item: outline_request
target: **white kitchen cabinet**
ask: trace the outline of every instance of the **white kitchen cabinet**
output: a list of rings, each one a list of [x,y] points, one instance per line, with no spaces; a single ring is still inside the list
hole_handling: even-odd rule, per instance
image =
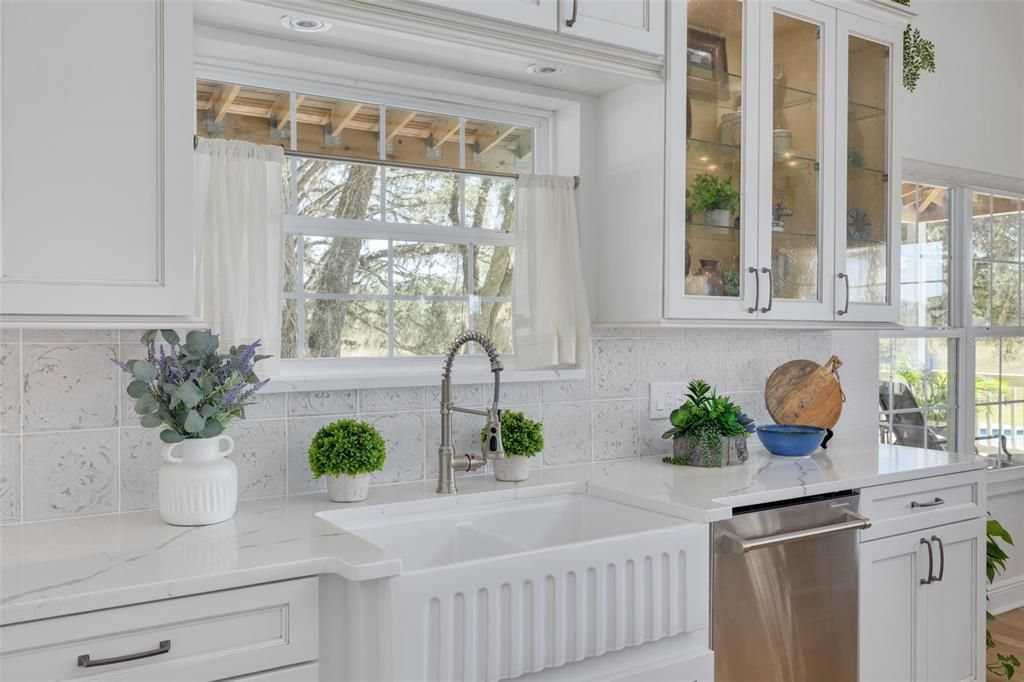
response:
[[[0,197],[0,312],[4,315],[105,315],[186,316],[192,314],[192,116],[193,87],[192,5],[186,0],[97,0],[92,2],[9,0],[0,6]]]
[[[418,2],[498,20],[546,30],[554,30],[558,22],[558,0],[490,0],[483,2],[476,0],[416,0]]]
[[[901,17],[894,12],[889,22],[856,14],[863,4],[784,0],[760,3],[718,3],[713,0],[691,0],[671,24],[668,127],[676,135],[668,147],[666,294],[666,318],[779,320],[821,322],[895,322],[898,293],[891,276],[898,264],[897,196],[898,170],[891,132],[897,65],[901,64]],[[731,179],[740,194],[739,211],[729,211],[723,221],[700,209],[698,183]]]
[[[984,679],[984,560],[985,536],[984,519],[979,518],[953,524],[914,531],[861,544],[860,565],[860,679],[865,682],[894,680],[940,682]]]
[[[257,679],[301,681],[315,678],[319,646],[318,578],[310,577],[231,589],[2,626],[0,630],[0,666],[6,679],[41,682],[75,679],[94,679],[144,680],[148,682],[188,680],[196,682],[218,680],[294,666],[287,676],[252,677]]]
[[[626,96],[602,98],[599,107],[606,136],[600,162],[604,185],[597,256],[602,277],[596,321],[608,323],[702,321],[838,325],[849,322],[892,324],[898,315],[898,203],[899,153],[892,133],[902,57],[901,31],[910,16],[901,5],[860,0],[768,0],[758,3],[693,0],[668,5],[664,125],[658,126],[649,113],[661,93],[648,86],[634,86]],[[706,210],[696,188],[711,181],[721,190],[727,183],[739,196],[724,212]],[[655,148],[664,149],[663,164],[631,158],[631,151]],[[660,258],[665,268],[657,283],[648,263]],[[647,115],[651,125],[637,125]]]
[[[665,0],[562,0],[562,19],[558,30],[564,34],[656,54],[663,54],[665,42]]]

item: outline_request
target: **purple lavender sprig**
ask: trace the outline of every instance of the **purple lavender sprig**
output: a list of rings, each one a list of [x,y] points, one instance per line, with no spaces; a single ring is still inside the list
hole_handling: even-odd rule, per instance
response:
[[[135,359],[125,362],[116,358],[112,360],[120,369],[133,377],[126,390],[135,401],[135,411],[140,417],[141,425],[148,427],[163,427],[159,437],[170,444],[189,438],[206,438],[219,435],[234,418],[244,418],[244,411],[254,394],[266,386],[270,379],[259,380],[255,373],[255,364],[266,357],[256,353],[261,341],[231,348],[227,354],[218,354],[219,337],[209,331],[190,331],[182,344],[179,335],[170,330],[149,330],[142,335],[142,343],[146,350],[144,359]]]

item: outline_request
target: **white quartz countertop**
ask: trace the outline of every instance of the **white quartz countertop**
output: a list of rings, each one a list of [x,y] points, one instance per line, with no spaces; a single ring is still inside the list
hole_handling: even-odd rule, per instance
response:
[[[156,511],[138,512],[30,523],[0,528],[0,624],[5,624],[301,576],[334,573],[355,581],[399,574],[401,561],[314,515],[329,509],[364,507],[398,502],[427,504],[436,498],[433,481],[374,487],[367,502],[350,505],[331,504],[323,493],[242,501],[233,520],[207,527],[177,527],[164,524]],[[527,495],[536,486],[555,484],[580,491],[591,485],[612,492],[622,501],[699,522],[728,518],[735,507],[983,468],[984,460],[950,453],[864,443],[861,447],[840,443],[807,459],[777,458],[755,449],[746,464],[718,470],[665,465],[658,456],[533,470],[529,482],[514,484],[496,482],[490,475],[459,478],[460,499],[481,492],[506,491],[507,496]]]

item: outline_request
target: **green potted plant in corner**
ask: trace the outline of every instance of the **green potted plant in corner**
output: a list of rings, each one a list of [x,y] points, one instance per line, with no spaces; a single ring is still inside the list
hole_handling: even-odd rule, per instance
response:
[[[316,478],[327,476],[327,487],[330,500],[336,502],[358,502],[368,498],[370,473],[383,469],[386,457],[386,443],[377,430],[367,423],[351,419],[342,419],[323,426],[312,439],[308,453],[310,469]]]
[[[498,481],[517,482],[528,480],[530,471],[530,459],[543,450],[544,442],[541,422],[532,420],[516,410],[501,413],[501,435],[506,457],[493,460],[495,476]],[[485,442],[488,437],[487,428],[481,430],[481,441]]]
[[[703,212],[705,224],[715,226],[728,227],[732,225],[732,216],[739,209],[740,197],[739,191],[733,186],[731,177],[722,179],[707,173],[699,173],[694,178],[691,188],[691,209],[695,212]]]
[[[1009,556],[1000,543],[1004,543],[1008,547],[1013,545],[1012,537],[996,519],[988,518],[986,531],[987,537],[986,567],[987,581],[990,585],[997,575],[1004,573],[1006,568],[1006,562]],[[1009,679],[1013,678],[1017,669],[1021,667],[1021,661],[1013,654],[1005,654],[995,651],[995,661],[987,664],[988,671],[994,676]],[[990,631],[986,629],[986,648],[991,649],[996,648],[996,643]],[[986,612],[986,619],[991,620],[995,618],[990,612]]]
[[[670,418],[673,428],[664,433],[662,438],[673,438],[673,456],[662,459],[665,463],[712,467],[742,463],[748,459],[746,440],[755,429],[755,424],[728,396],[718,396],[705,381],[698,379],[688,383],[687,401],[672,412]]]

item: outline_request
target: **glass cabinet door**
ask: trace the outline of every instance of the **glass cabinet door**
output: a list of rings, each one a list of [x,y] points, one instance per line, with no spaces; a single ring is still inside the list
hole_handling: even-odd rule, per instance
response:
[[[741,208],[746,184],[743,179],[744,122],[750,112],[744,111],[744,46],[747,3],[736,0],[691,0],[686,4],[687,22],[684,62],[686,83],[685,148],[685,242],[683,248],[684,272],[681,283],[689,311],[714,316],[737,314],[749,315],[746,308],[754,305],[752,297],[744,304],[744,289],[754,284],[751,274],[744,277],[743,269],[755,254],[747,254]],[[730,298],[732,307],[723,304]]]
[[[858,18],[842,17],[839,74],[845,83],[839,94],[846,111],[839,110],[845,129],[840,146],[846,158],[839,169],[839,187],[845,186],[845,205],[840,205],[837,217],[838,248],[837,253],[836,307],[838,319],[873,321],[897,320],[893,277],[899,273],[895,259],[898,252],[893,236],[894,214],[892,207],[899,205],[899,176],[893,172],[895,161],[891,150],[893,65],[898,63],[899,32]]]
[[[832,193],[823,191],[834,181],[829,161],[832,156],[828,142],[832,134],[822,125],[834,99],[829,95],[834,84],[827,75],[834,43],[834,11],[808,2],[770,5],[771,31],[764,37],[767,55],[762,67],[762,101],[770,114],[763,116],[761,155],[772,162],[762,164],[770,176],[763,183],[758,209],[762,212],[760,258],[763,289],[770,288],[770,299],[762,295],[762,310],[771,317],[794,319],[832,319],[831,304],[826,304],[822,269],[832,270],[824,255],[833,249],[832,233],[822,217],[832,215],[826,204],[832,201]]]

